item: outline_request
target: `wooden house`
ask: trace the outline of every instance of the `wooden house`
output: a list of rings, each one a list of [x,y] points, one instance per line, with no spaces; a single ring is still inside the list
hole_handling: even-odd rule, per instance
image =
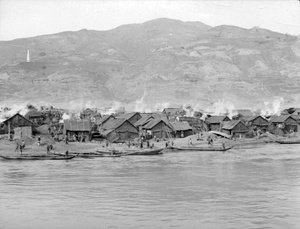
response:
[[[91,139],[91,135],[92,125],[90,121],[88,120],[75,121],[73,120],[64,120],[64,128],[63,133],[68,136],[69,140],[75,140],[74,137],[75,135],[76,140],[82,139],[83,138],[88,141]]]
[[[205,120],[205,121],[207,125],[209,130],[212,131],[220,131],[221,129],[222,123],[227,121],[231,121],[231,119],[227,116],[211,116],[209,117]]]
[[[163,119],[153,119],[143,127],[147,132],[149,136],[155,137],[161,139],[166,139],[170,137],[171,135],[172,137],[174,136],[174,132],[168,121]]]
[[[119,116],[118,118],[127,120],[129,121],[133,124],[135,124],[138,120],[142,118],[141,114],[138,112],[134,112],[130,113],[125,113]]]
[[[208,128],[204,121],[198,117],[192,117],[182,116],[184,117],[179,117],[179,121],[181,122],[185,122],[185,121],[189,123],[189,124],[194,130],[203,131],[207,131],[208,129]]]
[[[33,127],[33,122],[29,120],[20,114],[18,113],[16,113],[16,114],[4,121],[2,125],[1,126],[2,132],[4,132],[6,134],[14,133],[14,129],[18,127]]]
[[[297,128],[298,124],[297,120],[292,116],[290,115],[283,115],[279,116],[275,116],[271,117],[269,123],[271,124],[271,128],[274,127],[278,127],[276,128],[282,129],[283,132],[287,133],[293,131],[293,132],[297,132]]]
[[[45,116],[42,112],[40,112],[34,109],[33,109],[29,111],[25,114],[25,118],[26,118],[32,122],[37,125],[39,125],[43,124],[43,123]]]
[[[232,136],[233,137],[244,137],[245,135],[249,130],[249,128],[240,120],[231,120],[233,121],[229,121],[223,122],[221,131],[227,134]]]
[[[139,137],[137,128],[128,120],[124,119],[120,119],[118,118],[116,119],[112,119],[105,123],[100,133],[108,140],[111,142],[123,142],[134,139]]]
[[[179,121],[181,122],[170,122],[170,124],[172,127],[174,131],[174,134],[176,138],[181,138],[189,136],[193,134],[193,132],[192,128],[187,121],[181,121],[183,122]]]
[[[268,120],[259,115],[255,116],[247,116],[242,118],[242,122],[243,120],[244,122],[247,127],[257,128],[255,129],[260,129],[267,128],[269,124]]]

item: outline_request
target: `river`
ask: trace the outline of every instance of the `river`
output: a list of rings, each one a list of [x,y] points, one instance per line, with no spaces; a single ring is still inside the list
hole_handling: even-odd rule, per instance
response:
[[[266,228],[300,228],[300,145],[283,145],[269,144],[261,148],[245,149],[236,148],[226,152],[169,152],[156,156],[132,156],[116,158],[75,159],[68,161],[10,161],[0,160],[0,229],[69,228],[206,228],[212,229],[217,228],[244,228],[249,229]]]

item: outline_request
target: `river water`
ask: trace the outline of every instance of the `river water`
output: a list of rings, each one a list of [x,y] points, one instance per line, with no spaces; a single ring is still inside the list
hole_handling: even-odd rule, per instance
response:
[[[289,146],[270,144],[261,148],[245,149],[236,148],[226,152],[189,152],[173,153],[169,152],[158,156],[132,156],[116,158],[76,159],[68,161],[8,161],[0,160],[0,229],[13,228],[44,228],[158,228],[252,228],[300,228],[300,146],[294,145]]]

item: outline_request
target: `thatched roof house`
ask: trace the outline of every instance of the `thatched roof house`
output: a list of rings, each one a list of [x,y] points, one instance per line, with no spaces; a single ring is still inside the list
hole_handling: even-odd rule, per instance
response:
[[[234,120],[230,121],[227,121],[223,123],[221,131],[232,136],[245,136],[245,135],[249,130],[249,128],[240,120]]]
[[[180,138],[186,137],[193,134],[193,132],[192,128],[187,121],[183,121],[181,122],[170,122],[170,124],[174,131],[176,137],[178,138],[182,137]]]

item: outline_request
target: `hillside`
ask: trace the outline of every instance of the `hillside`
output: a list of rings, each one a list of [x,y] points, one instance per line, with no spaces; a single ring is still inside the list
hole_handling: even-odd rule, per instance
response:
[[[70,103],[74,106],[81,106],[87,103],[97,106],[111,106],[115,104],[121,104],[132,109],[155,109],[164,104],[169,104],[173,106],[187,104],[203,108],[211,106],[216,101],[223,100],[241,108],[246,107],[255,108],[263,106],[267,102],[271,102],[277,98],[282,98],[287,105],[293,106],[299,101],[300,87],[299,83],[300,71],[300,39],[296,37],[259,28],[246,29],[227,25],[212,27],[199,22],[184,22],[168,19],[157,19],[140,24],[124,25],[108,31],[100,31],[82,30],[0,42],[0,88],[1,94],[0,103],[14,103],[26,101],[33,103],[48,103],[64,106]],[[26,49],[30,50],[30,62],[26,62]]]

